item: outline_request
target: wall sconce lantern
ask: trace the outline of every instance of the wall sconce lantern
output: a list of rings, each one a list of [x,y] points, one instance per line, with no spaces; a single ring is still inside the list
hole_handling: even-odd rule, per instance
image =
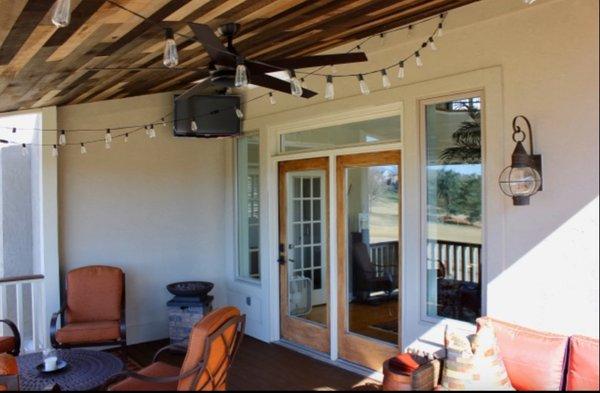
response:
[[[529,201],[531,196],[542,190],[542,159],[541,155],[533,153],[533,142],[531,124],[525,116],[519,115],[513,119],[513,133],[512,138],[516,145],[512,155],[511,165],[505,168],[502,172],[499,179],[499,184],[503,193],[513,198],[513,205],[518,206],[529,205]],[[529,155],[522,144],[528,136],[526,134],[516,122],[521,118],[526,124],[529,135]]]

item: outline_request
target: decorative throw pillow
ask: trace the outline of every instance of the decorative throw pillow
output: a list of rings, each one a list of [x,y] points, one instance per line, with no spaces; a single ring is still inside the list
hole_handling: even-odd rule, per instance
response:
[[[501,358],[493,329],[488,323],[480,329],[477,333],[468,337],[455,332],[450,332],[447,328],[445,334],[445,343],[447,355],[444,363],[441,386],[449,390],[513,390],[504,365]]]

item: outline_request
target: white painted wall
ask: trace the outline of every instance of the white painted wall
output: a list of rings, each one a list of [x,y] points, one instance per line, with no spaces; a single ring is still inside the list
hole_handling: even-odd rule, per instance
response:
[[[225,165],[224,141],[174,138],[169,128],[157,127],[158,138],[148,139],[143,131],[129,137],[128,145],[116,138],[111,149],[106,151],[103,143],[88,146],[88,155],[81,156],[78,145],[61,149],[59,164],[61,278],[68,270],[91,264],[106,264],[122,267],[126,274],[128,343],[133,343],[167,337],[166,302],[172,297],[164,287],[169,283],[186,280],[204,280],[214,282],[215,307],[226,304],[224,223]],[[61,107],[58,112],[59,129],[98,128],[157,121],[172,111],[172,94],[160,94],[148,96]],[[68,142],[93,139],[89,131],[68,135]],[[114,137],[120,133],[113,130]]]
[[[404,103],[405,222],[404,231],[405,250],[404,271],[405,289],[404,346],[412,344],[422,335],[435,342],[442,342],[439,325],[421,322],[421,296],[426,292],[417,284],[422,279],[419,264],[419,197],[415,193],[419,186],[419,100],[470,90],[482,90],[490,98],[486,123],[488,163],[487,169],[488,251],[486,310],[489,315],[539,329],[568,334],[577,333],[598,337],[599,304],[598,295],[598,141],[598,0],[538,0],[530,7],[517,0],[485,0],[450,12],[437,52],[421,51],[425,66],[418,70],[413,63],[407,64],[407,78],[400,82],[393,78],[393,89],[381,91],[379,75],[366,78],[373,92],[368,98],[359,95],[356,79],[335,80],[336,100],[327,103],[320,97],[304,101],[276,93],[277,105],[271,106],[266,98],[252,102],[246,110],[245,129],[261,131],[261,140],[270,143],[262,150],[267,154],[276,154],[276,131],[300,121],[397,102]],[[529,207],[513,207],[510,200],[502,196],[495,181],[503,165],[509,164],[512,147],[510,123],[516,114],[528,115],[534,127],[535,148],[544,158],[544,191],[534,197]],[[271,180],[264,189],[262,212],[270,212],[265,224],[272,240],[263,253],[263,283],[260,289],[229,279],[240,298],[246,293],[258,296],[269,309],[256,310],[258,319],[271,318],[269,339],[277,339],[277,295],[276,236],[276,203],[275,166],[263,156],[262,176]],[[389,35],[383,45],[377,38],[362,46],[369,58],[369,64],[338,66],[339,73],[381,68],[410,53],[434,29],[434,22],[417,27],[412,38],[401,32]],[[307,86],[323,93],[324,78],[308,77]],[[249,93],[252,98],[265,92],[258,89]],[[351,46],[345,46],[331,52],[343,52]]]

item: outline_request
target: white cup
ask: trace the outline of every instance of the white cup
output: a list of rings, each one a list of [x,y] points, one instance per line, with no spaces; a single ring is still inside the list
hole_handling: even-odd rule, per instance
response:
[[[51,356],[44,359],[44,367],[45,371],[53,371],[57,369],[57,364],[58,358],[55,356]]]

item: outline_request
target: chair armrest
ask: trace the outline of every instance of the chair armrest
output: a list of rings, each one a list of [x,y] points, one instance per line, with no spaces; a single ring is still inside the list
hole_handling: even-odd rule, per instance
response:
[[[0,322],[5,324],[9,327],[12,332],[14,339],[15,348],[9,353],[14,356],[19,356],[20,352],[21,342],[21,337],[17,326],[10,320],[6,319],[2,319]]]
[[[114,375],[110,377],[107,381],[104,386],[108,391],[110,386],[127,378],[131,378],[139,380],[145,382],[150,383],[161,384],[165,384],[178,381],[189,377],[200,371],[204,365],[203,363],[199,363],[196,367],[176,376],[171,376],[159,377],[149,376],[130,371],[124,371]]]
[[[187,348],[180,345],[172,344],[161,348],[156,352],[154,356],[152,361],[154,362],[158,361],[160,355],[167,351],[172,351],[184,354],[187,352]]]
[[[51,345],[55,348],[59,346],[59,344],[56,340],[56,336],[58,319],[59,317],[63,318],[66,308],[66,304],[63,304],[58,312],[54,313],[52,316],[50,326],[50,333]]]

